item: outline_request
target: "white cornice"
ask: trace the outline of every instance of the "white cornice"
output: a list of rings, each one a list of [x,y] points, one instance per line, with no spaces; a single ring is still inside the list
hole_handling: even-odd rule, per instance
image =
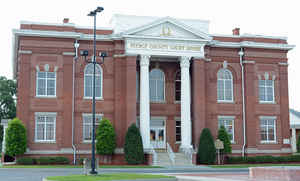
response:
[[[12,33],[18,36],[27,36],[44,37],[49,37],[66,38],[79,38],[81,37],[81,33],[71,32],[67,32],[49,31],[33,30],[25,29],[14,29]]]
[[[156,40],[154,39],[161,40],[166,40],[173,41],[171,40],[175,41],[173,40],[179,41],[183,41],[198,42],[210,42],[210,40],[204,39],[193,39],[179,38],[173,37],[175,38],[171,37],[152,37],[148,36],[136,35],[123,35],[124,38],[128,38],[141,39],[149,39]]]
[[[58,23],[48,23],[40,22],[24,21],[20,21],[21,26],[22,24],[31,25],[37,25],[52,26],[62,26],[69,27],[73,27],[76,25],[73,23],[60,23],[62,24]]]
[[[284,44],[272,43],[268,43],[252,42],[248,41],[236,42],[224,42],[213,40],[210,44],[211,47],[218,47],[235,48],[239,48],[243,47],[256,48],[273,49],[286,50],[290,50],[294,48],[296,46],[294,45]]]

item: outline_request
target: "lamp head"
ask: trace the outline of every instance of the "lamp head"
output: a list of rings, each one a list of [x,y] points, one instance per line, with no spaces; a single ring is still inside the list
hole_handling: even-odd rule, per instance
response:
[[[100,51],[99,56],[103,58],[107,57],[107,53],[105,52],[101,52]]]
[[[101,12],[105,9],[102,7],[96,7],[98,8],[94,11],[99,12]]]
[[[95,16],[96,14],[96,12],[95,11],[91,11],[88,15],[89,16]]]
[[[82,50],[81,52],[80,50],[80,55],[85,57],[88,56],[89,53],[88,50]]]

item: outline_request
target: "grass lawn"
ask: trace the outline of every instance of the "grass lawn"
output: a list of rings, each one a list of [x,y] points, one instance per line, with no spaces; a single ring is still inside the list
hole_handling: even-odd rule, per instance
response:
[[[158,175],[142,174],[124,173],[114,173],[112,174],[103,174],[95,176],[76,175],[64,176],[54,176],[48,177],[46,178],[50,181],[92,181],[113,180],[126,180],[145,179],[149,179],[168,178],[176,178],[171,176]]]
[[[4,166],[0,166],[0,168],[83,168],[83,166],[81,165],[8,165]],[[101,165],[98,167],[103,168],[161,168],[163,167],[156,166],[138,165]]]
[[[261,167],[276,166],[300,166],[300,164],[230,164],[226,165],[211,165],[208,167],[215,168],[242,168],[257,167]]]

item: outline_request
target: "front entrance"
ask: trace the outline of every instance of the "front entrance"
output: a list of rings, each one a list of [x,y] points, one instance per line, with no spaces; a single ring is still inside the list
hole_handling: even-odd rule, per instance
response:
[[[166,148],[166,141],[165,136],[166,138],[165,125],[165,120],[160,118],[151,118],[150,123],[150,142],[154,149],[162,149]]]

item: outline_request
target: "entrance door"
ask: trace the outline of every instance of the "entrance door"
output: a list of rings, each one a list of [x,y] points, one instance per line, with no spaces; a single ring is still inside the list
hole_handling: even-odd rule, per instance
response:
[[[156,149],[164,148],[166,147],[165,138],[165,120],[159,119],[151,119],[150,124],[150,142],[152,146]]]

